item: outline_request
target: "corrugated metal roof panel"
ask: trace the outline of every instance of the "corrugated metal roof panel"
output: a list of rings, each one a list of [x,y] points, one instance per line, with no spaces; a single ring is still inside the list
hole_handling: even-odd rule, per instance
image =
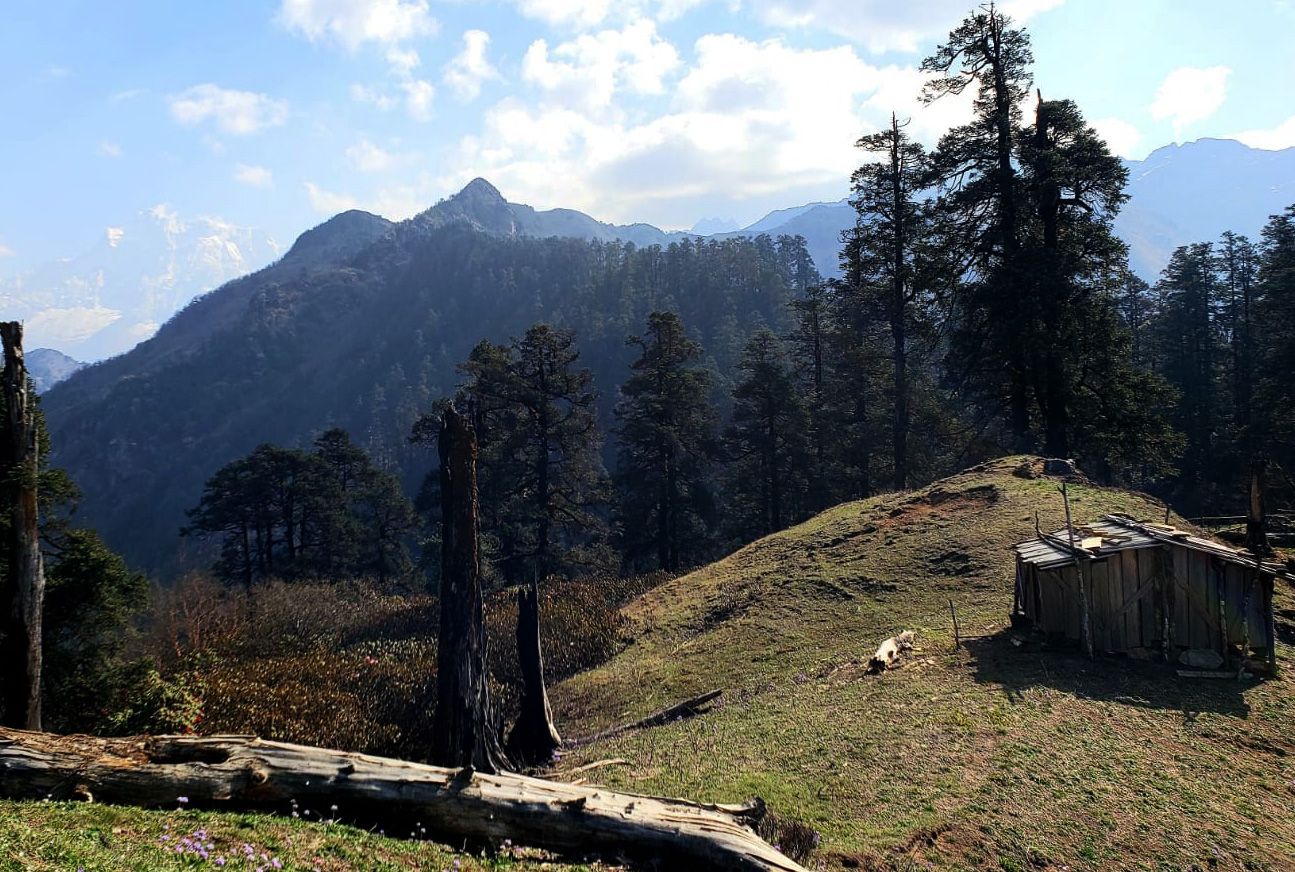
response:
[[[1253,569],[1256,563],[1253,557],[1224,545],[1173,529],[1159,530],[1124,517],[1109,515],[1099,521],[1084,525],[1076,525],[1074,533],[1076,546],[1085,538],[1100,537],[1102,541],[1098,547],[1086,549],[1085,553],[1096,559],[1125,550],[1177,545],[1208,553],[1224,561]],[[1053,542],[1041,537],[1016,545],[1015,550],[1020,559],[1044,569],[1052,569],[1074,563],[1074,557],[1067,545],[1069,532],[1064,528],[1050,535]],[[1281,573],[1284,567],[1275,563],[1264,563],[1264,571]]]

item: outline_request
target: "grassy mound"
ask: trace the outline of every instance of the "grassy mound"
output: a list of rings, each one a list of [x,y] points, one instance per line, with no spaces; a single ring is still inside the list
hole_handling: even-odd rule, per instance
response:
[[[761,794],[781,815],[818,829],[822,840],[813,860],[834,868],[915,869],[1295,869],[1295,741],[1289,729],[1295,693],[1288,678],[1258,684],[1180,679],[1166,666],[1110,657],[1090,663],[1073,651],[1013,638],[1006,626],[1012,598],[1012,545],[1033,535],[1036,515],[1045,530],[1065,525],[1058,479],[1041,477],[1041,461],[1017,456],[983,465],[920,490],[843,505],[650,592],[624,610],[634,642],[610,663],[562,682],[552,693],[557,720],[566,736],[593,733],[714,687],[726,690],[722,705],[705,717],[598,743],[566,758],[565,768],[601,758],[624,757],[628,765],[600,769],[599,778],[616,788],[728,802]],[[1115,511],[1162,520],[1165,507],[1144,496],[1071,481],[1071,505],[1079,522]],[[918,631],[918,652],[906,668],[879,676],[866,675],[865,664],[878,642],[905,628]],[[1280,591],[1278,635],[1288,641],[1295,599]],[[949,600],[957,609],[965,647],[953,650]]]

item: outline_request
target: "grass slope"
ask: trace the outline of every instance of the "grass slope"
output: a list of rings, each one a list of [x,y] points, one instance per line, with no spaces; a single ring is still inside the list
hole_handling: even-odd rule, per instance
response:
[[[705,717],[598,743],[566,758],[564,768],[601,758],[624,757],[628,765],[602,769],[598,777],[613,788],[726,802],[761,794],[780,815],[805,821],[823,834],[815,860],[831,868],[1269,870],[1295,869],[1295,740],[1289,734],[1295,696],[1289,677],[1262,683],[1180,679],[1166,666],[1110,657],[1090,663],[1073,651],[1048,648],[1035,640],[1017,648],[1006,629],[1014,574],[1011,545],[1033,535],[1036,511],[1045,530],[1065,525],[1057,479],[1013,475],[1029,459],[1008,457],[915,491],[843,505],[642,596],[627,609],[634,641],[618,658],[555,687],[552,700],[565,736],[591,733],[711,688],[725,688],[723,704]],[[1115,511],[1161,520],[1164,506],[1137,494],[1072,483],[1071,506],[1079,522]],[[865,675],[866,660],[880,641],[905,628],[917,630],[920,650],[908,667],[879,676]],[[1288,642],[1294,598],[1280,591],[1278,633]],[[953,651],[949,599],[958,610],[966,647]]]

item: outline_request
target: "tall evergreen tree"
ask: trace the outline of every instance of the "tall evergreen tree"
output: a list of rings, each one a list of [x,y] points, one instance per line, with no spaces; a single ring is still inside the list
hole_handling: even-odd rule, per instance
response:
[[[742,376],[733,391],[734,407],[731,422],[725,433],[727,462],[725,497],[729,531],[735,540],[744,543],[782,529],[807,515],[808,463],[810,454],[808,416],[777,338],[767,329],[752,336],[737,367]]]
[[[923,63],[922,70],[936,74],[925,86],[922,98],[928,102],[975,87],[974,120],[943,135],[932,158],[935,177],[941,184],[940,208],[950,219],[961,242],[959,256],[966,270],[955,317],[962,337],[960,366],[970,373],[968,380],[994,412],[1005,411],[1011,433],[1022,447],[1029,441],[1032,422],[1027,351],[1020,338],[1028,333],[1034,314],[1021,289],[1021,190],[1015,162],[1015,138],[1021,115],[1020,108],[1032,84],[1030,37],[990,4],[973,11]]]
[[[483,342],[476,347],[461,370],[469,377],[461,392],[477,418],[482,454],[480,468],[483,514],[490,522],[486,532],[498,537],[500,568],[512,582],[537,579],[588,564],[605,531],[597,506],[608,494],[608,481],[599,455],[600,443],[591,370],[575,367],[580,357],[573,331],[537,324],[507,346]]]
[[[1155,287],[1158,311],[1156,337],[1157,369],[1181,395],[1171,422],[1185,435],[1185,450],[1180,463],[1179,496],[1193,506],[1201,506],[1212,500],[1216,466],[1220,461],[1215,437],[1219,416],[1227,407],[1219,398],[1219,369],[1221,345],[1215,314],[1218,292],[1212,244],[1198,243],[1177,248]]]
[[[319,436],[312,451],[263,444],[250,454],[223,466],[208,479],[198,505],[189,510],[190,524],[181,533],[219,540],[220,554],[213,568],[224,580],[246,584],[272,577],[288,579],[354,577],[373,574],[382,582],[409,570],[409,559],[403,540],[413,527],[413,510],[394,477],[376,468],[365,453],[352,444],[345,431],[333,429]]]
[[[1271,217],[1263,228],[1258,279],[1261,298],[1257,303],[1256,323],[1262,326],[1257,344],[1261,362],[1256,388],[1259,400],[1256,417],[1261,413],[1265,447],[1288,471],[1295,470],[1295,416],[1295,380],[1290,375],[1295,372],[1295,204],[1279,214]]]
[[[880,155],[881,160],[861,166],[852,176],[852,205],[857,212],[856,227],[847,233],[842,254],[845,297],[849,304],[867,310],[857,321],[875,317],[887,328],[891,362],[890,380],[892,485],[900,490],[908,486],[910,471],[908,447],[912,416],[912,391],[909,356],[917,323],[929,314],[930,282],[933,276],[929,209],[918,199],[929,180],[930,167],[923,146],[912,141],[893,114],[889,129],[862,138],[855,144],[867,153]]]
[[[627,343],[640,349],[640,356],[630,365],[631,375],[621,389],[622,401],[616,406],[618,457],[615,479],[620,496],[617,517],[624,561],[634,568],[658,567],[672,572],[708,554],[713,522],[708,474],[714,448],[717,416],[709,398],[710,373],[696,365],[702,354],[702,346],[687,337],[678,314],[658,311],[649,316],[646,334],[628,338]]]

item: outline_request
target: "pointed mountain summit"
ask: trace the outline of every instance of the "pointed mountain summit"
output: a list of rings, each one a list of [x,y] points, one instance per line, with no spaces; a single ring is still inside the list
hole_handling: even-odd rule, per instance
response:
[[[463,223],[483,232],[501,236],[562,237],[608,241],[617,239],[640,246],[667,245],[688,235],[680,232],[666,232],[647,224],[618,225],[601,222],[582,212],[562,208],[539,211],[530,206],[509,202],[495,186],[484,178],[477,177],[457,193],[443,200],[411,219],[411,225],[423,229],[438,228],[453,223]]]

